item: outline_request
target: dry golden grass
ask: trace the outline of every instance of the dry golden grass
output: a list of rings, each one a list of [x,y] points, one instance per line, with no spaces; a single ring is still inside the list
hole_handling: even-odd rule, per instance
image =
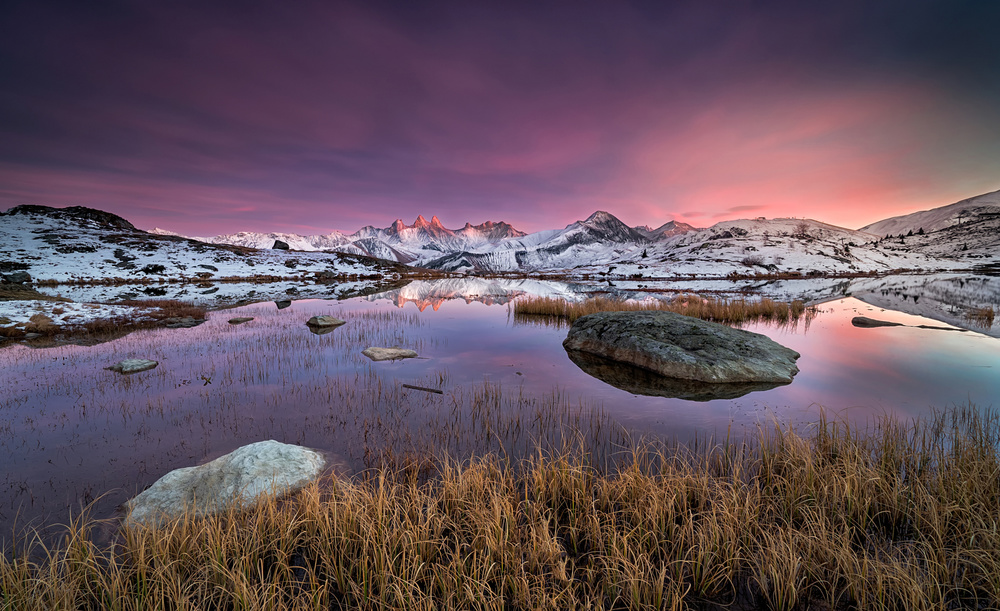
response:
[[[990,329],[994,323],[995,313],[994,307],[990,306],[988,307],[984,307],[972,308],[967,311],[965,315],[965,319],[979,327],[986,329]]]
[[[742,298],[736,299],[721,299],[689,294],[682,294],[669,301],[651,300],[639,302],[597,297],[580,302],[570,302],[560,298],[538,297],[529,297],[518,300],[514,305],[514,316],[523,320],[529,320],[533,317],[541,317],[561,319],[571,323],[580,317],[589,314],[608,311],[668,311],[720,323],[736,325],[762,321],[770,321],[782,324],[795,323],[804,316],[808,319],[815,314],[815,309],[806,307],[802,301],[794,301],[790,304],[765,298],[750,300]]]
[[[71,526],[62,546],[8,553],[0,565],[0,607],[14,609],[669,609],[711,608],[908,610],[1000,607],[1000,420],[970,406],[905,426],[885,418],[864,434],[840,424],[821,422],[809,437],[778,429],[760,431],[749,441],[706,448],[637,446],[612,468],[597,468],[587,455],[572,451],[535,457],[515,466],[491,456],[461,465],[439,460],[435,477],[425,481],[411,471],[372,470],[364,478],[311,487],[289,499],[266,502],[252,510],[203,519],[185,519],[160,530],[133,528],[122,531],[114,545],[99,547],[90,535],[94,523],[81,520]]]

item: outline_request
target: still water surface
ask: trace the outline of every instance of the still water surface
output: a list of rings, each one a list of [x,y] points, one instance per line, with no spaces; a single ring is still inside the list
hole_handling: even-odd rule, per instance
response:
[[[16,525],[64,523],[87,502],[96,518],[114,515],[115,507],[171,469],[202,463],[253,441],[272,439],[326,450],[341,471],[353,473],[386,459],[445,452],[462,458],[486,451],[504,451],[516,457],[551,429],[580,426],[596,442],[612,445],[628,436],[663,436],[684,441],[714,435],[738,436],[771,423],[809,425],[821,411],[863,425],[884,413],[908,419],[959,403],[990,407],[1000,395],[1000,340],[980,333],[950,329],[941,322],[871,306],[850,297],[825,303],[810,322],[790,327],[746,326],[802,353],[794,383],[734,399],[699,402],[631,394],[591,377],[570,361],[561,345],[567,327],[515,321],[507,305],[455,299],[436,302],[436,308],[369,297],[344,301],[306,300],[280,310],[271,302],[215,312],[199,327],[138,332],[105,344],[37,349],[16,345],[0,351],[0,533],[9,533]],[[408,347],[420,352],[420,359],[373,363],[359,353],[370,345]],[[151,371],[124,377],[103,369],[124,358],[152,358],[160,365]],[[312,334],[303,322],[318,313],[339,316],[349,322],[325,335]],[[851,326],[857,314],[913,326],[866,329]],[[440,389],[441,395],[403,388],[402,383]],[[235,316],[252,316],[256,320],[237,327],[226,322]]]

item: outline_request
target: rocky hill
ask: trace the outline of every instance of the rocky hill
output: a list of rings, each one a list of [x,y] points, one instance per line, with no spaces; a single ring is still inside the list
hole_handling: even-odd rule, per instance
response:
[[[173,235],[154,234],[137,229],[125,219],[102,211],[80,207],[58,209],[41,206],[18,206],[0,214],[0,267],[24,271],[37,284],[100,282],[107,284],[133,282],[197,282],[211,290],[213,282],[221,279],[308,278],[325,280],[367,278],[375,280],[398,276],[403,268],[397,264],[360,256],[341,253],[307,253],[213,244]]]

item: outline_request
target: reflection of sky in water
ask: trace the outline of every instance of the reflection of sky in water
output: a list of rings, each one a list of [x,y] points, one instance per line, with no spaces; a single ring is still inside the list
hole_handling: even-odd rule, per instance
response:
[[[862,424],[883,412],[909,418],[955,404],[993,405],[1000,392],[1000,341],[976,333],[903,327],[860,329],[850,324],[857,314],[914,325],[942,323],[872,307],[852,299],[824,304],[809,328],[748,327],[800,352],[799,373],[792,384],[726,401],[693,402],[659,397],[635,396],[590,377],[569,360],[561,344],[567,328],[513,323],[507,307],[453,300],[421,312],[413,302],[400,309],[388,301],[300,301],[280,311],[272,302],[212,313],[209,322],[197,328],[140,332],[100,346],[34,350],[15,345],[0,352],[0,494],[8,499],[0,508],[0,526],[6,529],[20,505],[28,517],[51,511],[49,519],[66,520],[64,508],[112,490],[97,512],[105,516],[132,491],[149,484],[170,469],[200,463],[250,442],[271,438],[328,450],[351,468],[358,468],[363,444],[378,445],[379,439],[448,426],[452,392],[479,387],[487,380],[524,395],[546,397],[557,387],[573,404],[602,405],[611,416],[632,429],[686,439],[732,431],[737,435],[764,422],[812,422],[821,407]],[[373,364],[359,353],[367,344],[415,348],[423,358]],[[121,358],[146,357],[160,361],[159,368],[127,378],[102,370]],[[322,337],[310,334],[303,321],[315,314],[341,315],[349,323]],[[393,398],[386,390],[401,383],[443,387],[444,396],[411,391]],[[334,380],[364,409],[345,414]],[[254,322],[236,327],[225,323],[230,317],[257,316]],[[370,317],[377,313],[412,318],[403,324]]]

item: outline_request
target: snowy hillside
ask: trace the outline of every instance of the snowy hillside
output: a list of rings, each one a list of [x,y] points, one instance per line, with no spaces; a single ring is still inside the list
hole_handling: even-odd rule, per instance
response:
[[[795,273],[805,275],[883,272],[895,269],[911,269],[930,270],[954,267],[952,263],[931,255],[881,248],[876,244],[877,236],[812,220],[798,219],[771,219],[757,218],[721,222],[707,229],[687,233],[665,241],[648,245],[638,245],[614,260],[582,267],[579,271],[593,273],[612,273],[617,276],[642,277],[714,276]]]
[[[683,222],[669,221],[654,229],[647,225],[635,227],[634,229],[648,239],[655,241],[663,240],[686,233],[695,231],[699,231],[699,229]]]
[[[90,281],[122,281],[161,282],[185,280],[202,283],[210,290],[213,280],[223,279],[272,277],[321,278],[325,281],[361,277],[382,279],[399,276],[400,267],[366,258],[344,254],[310,253],[255,249],[237,246],[208,244],[176,236],[151,234],[137,229],[124,219],[110,213],[79,207],[58,209],[41,206],[19,206],[0,214],[0,260],[4,267],[27,272],[35,283],[68,283]]]
[[[889,218],[863,227],[859,230],[881,236],[892,236],[905,235],[911,231],[917,233],[921,228],[925,232],[932,232],[970,222],[980,215],[995,216],[1000,215],[1000,191],[997,191],[970,198],[953,204],[911,214]]]

